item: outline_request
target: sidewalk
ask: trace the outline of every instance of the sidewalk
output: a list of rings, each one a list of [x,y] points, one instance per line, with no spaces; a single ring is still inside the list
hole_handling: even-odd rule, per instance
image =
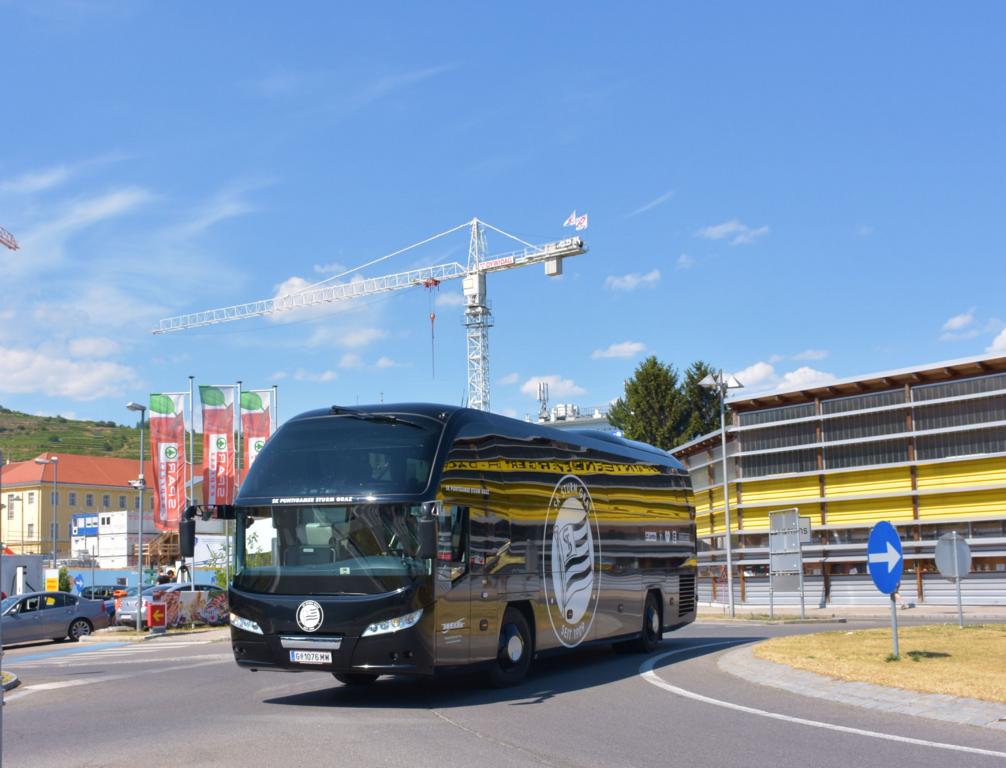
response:
[[[828,606],[821,608],[806,606],[805,615],[807,620],[818,622],[841,620],[886,620],[890,618],[890,606]],[[768,621],[768,606],[735,605],[736,619],[731,619],[727,606],[718,604],[703,604],[699,603],[697,621],[710,620],[745,621]],[[929,605],[922,603],[913,608],[898,609],[898,621],[927,621],[935,623],[956,623],[958,618],[957,605]],[[970,606],[964,605],[964,623],[1006,622],[1006,606]],[[775,619],[779,621],[800,619],[800,610],[796,605],[775,608]]]
[[[940,694],[924,693],[880,686],[862,682],[843,681],[754,657],[751,645],[724,653],[719,659],[718,666],[727,673],[756,684],[770,686],[798,694],[854,706],[1006,731],[1006,704],[1002,704]]]
[[[226,627],[200,627],[190,630],[175,631],[161,634],[154,634],[148,633],[141,636],[135,635],[133,630],[128,627],[111,627],[99,630],[80,638],[80,642],[89,643],[128,642],[148,642],[197,635],[209,641],[216,641],[229,638],[230,628]]]

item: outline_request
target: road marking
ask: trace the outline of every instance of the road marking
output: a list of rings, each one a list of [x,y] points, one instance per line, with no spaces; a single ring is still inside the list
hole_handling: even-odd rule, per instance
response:
[[[702,644],[660,654],[645,661],[639,668],[639,675],[647,682],[682,697],[736,711],[791,723],[873,738],[921,746],[1001,758],[1006,758],[1006,752],[997,751],[895,735],[796,717],[711,698],[670,684],[656,674],[654,667],[662,659],[706,648],[737,644],[735,640]]]
[[[5,666],[15,668],[31,666],[60,667],[96,660],[117,658],[126,655],[151,654],[161,650],[182,648],[211,643],[207,640],[197,640],[195,641],[165,642],[127,642],[98,644],[60,651],[21,657],[9,656]]]
[[[230,654],[220,654],[220,659],[208,660],[193,664],[189,663],[152,670],[144,670],[136,674],[126,674],[110,675],[80,680],[62,681],[25,686],[4,697],[5,704],[12,702],[34,693],[63,688],[115,681],[135,677],[190,669],[232,661],[234,657]]]
[[[111,642],[88,645],[84,645],[36,654],[21,656],[15,656],[9,653],[5,654],[9,659],[8,663],[12,664],[17,662],[30,661],[55,657],[108,649],[125,646],[131,643],[120,640],[119,642]]]

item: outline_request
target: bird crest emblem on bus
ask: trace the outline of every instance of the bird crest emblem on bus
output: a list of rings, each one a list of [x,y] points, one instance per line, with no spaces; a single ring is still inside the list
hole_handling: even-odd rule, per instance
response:
[[[589,491],[581,479],[574,475],[566,475],[555,486],[548,507],[542,552],[543,564],[543,578],[550,621],[558,640],[566,647],[575,647],[585,639],[593,622],[600,590],[600,542],[594,507]]]

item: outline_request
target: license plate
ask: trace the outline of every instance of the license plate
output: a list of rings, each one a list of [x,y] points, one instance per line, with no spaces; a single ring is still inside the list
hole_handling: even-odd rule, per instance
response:
[[[290,650],[290,661],[294,663],[311,664],[332,664],[332,655],[330,651]]]

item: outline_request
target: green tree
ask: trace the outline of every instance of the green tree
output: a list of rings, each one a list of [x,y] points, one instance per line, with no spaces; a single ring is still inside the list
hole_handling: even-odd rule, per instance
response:
[[[71,592],[71,583],[66,565],[59,568],[58,575],[58,590],[64,592]]]
[[[614,406],[615,414],[626,437],[648,443],[667,450],[679,443],[678,439],[685,416],[685,402],[679,386],[678,375],[672,366],[661,363],[655,356],[649,356],[639,365],[631,378],[625,381],[625,395]]]
[[[677,439],[676,446],[713,431],[719,427],[720,410],[719,397],[716,391],[702,386],[698,383],[705,377],[714,373],[712,366],[702,360],[693,362],[685,373],[683,385],[683,394],[685,402],[686,421]]]

